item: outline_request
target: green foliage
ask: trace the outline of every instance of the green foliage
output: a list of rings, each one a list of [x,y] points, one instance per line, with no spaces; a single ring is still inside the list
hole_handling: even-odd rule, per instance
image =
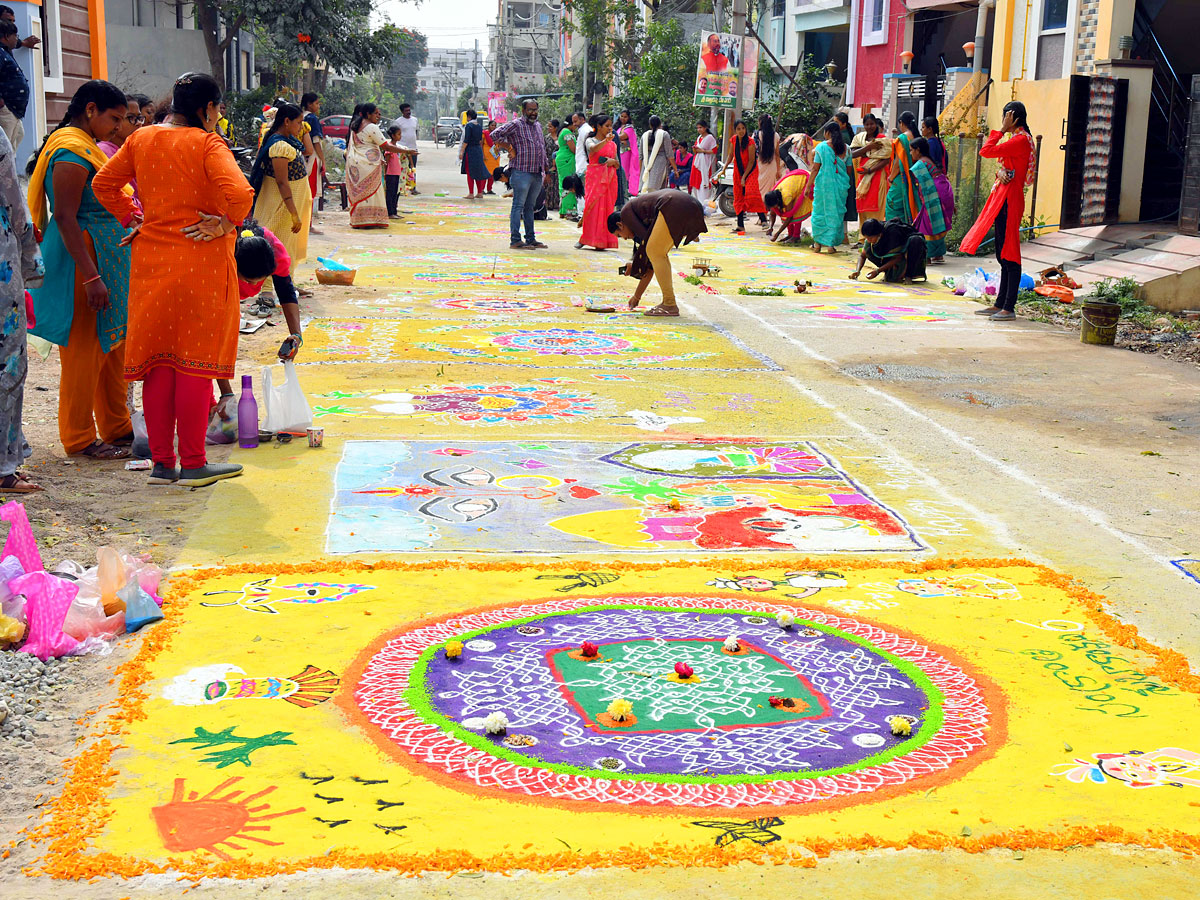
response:
[[[562,20],[564,31],[569,35],[578,35],[586,38],[589,63],[589,82],[610,82],[615,73],[624,73],[635,69],[643,47],[644,35],[641,28],[641,0],[563,0],[566,12]]]
[[[813,134],[832,117],[838,96],[826,78],[825,70],[814,65],[809,56],[805,58],[794,74],[795,85],[785,76],[774,73],[766,56],[762,53],[759,66],[760,98],[755,108],[744,113],[746,120],[754,122],[756,128],[758,119],[766,113],[775,120],[777,133],[784,135],[799,132]]]
[[[962,240],[982,209],[990,193],[998,165],[995,160],[982,158],[978,155],[979,141],[970,137],[961,140],[956,136],[942,136],[947,152],[947,175],[954,190],[955,204],[955,215],[950,232],[946,237],[947,249],[952,252],[957,252]],[[988,255],[994,252],[994,248],[985,240],[976,255]],[[975,190],[977,170],[979,189]]]
[[[1099,301],[1115,303],[1121,306],[1123,315],[1144,305],[1139,298],[1140,288],[1135,279],[1128,277],[1124,277],[1117,280],[1106,278],[1094,284],[1090,298]]]
[[[351,82],[338,81],[322,95],[322,115],[351,114],[356,104],[367,102],[375,103],[383,112],[385,117],[394,117],[399,114],[400,97],[386,85],[382,76],[376,74],[372,76],[360,75]]]
[[[456,108],[459,113],[464,112],[472,108],[473,98],[473,88],[467,87],[462,90],[458,96]]]
[[[263,106],[275,100],[272,86],[260,86],[259,88],[236,95],[230,95],[227,99],[228,115],[233,126],[236,142],[245,146],[255,146],[257,142],[257,134],[253,121],[257,117],[261,118]]]
[[[741,286],[738,290],[737,294],[747,296],[784,296],[785,292],[782,288],[774,287],[763,287]]]
[[[684,42],[682,26],[674,18],[661,23],[652,23],[648,28],[646,49],[641,56],[641,70],[630,78],[624,90],[615,98],[613,110],[629,109],[637,128],[642,131],[648,126],[650,115],[657,115],[662,119],[664,128],[679,141],[690,142],[695,132],[696,123],[702,114],[693,106],[696,48]]]

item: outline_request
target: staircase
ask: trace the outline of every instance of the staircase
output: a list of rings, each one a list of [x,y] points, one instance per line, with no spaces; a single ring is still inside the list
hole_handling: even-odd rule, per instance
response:
[[[1153,19],[1139,1],[1135,7],[1133,28],[1134,58],[1154,61],[1140,217],[1143,221],[1172,220],[1178,215],[1184,176],[1184,160],[1187,143],[1190,97],[1187,87],[1154,32]]]
[[[1021,244],[1023,271],[1033,275],[1052,266],[1061,266],[1083,287],[1075,293],[1079,298],[1089,293],[1093,284],[1104,279],[1134,278],[1141,287],[1142,300],[1160,309],[1178,312],[1183,310],[1200,308],[1200,237],[1181,235],[1153,223],[1129,225],[1092,226],[1056,231]]]

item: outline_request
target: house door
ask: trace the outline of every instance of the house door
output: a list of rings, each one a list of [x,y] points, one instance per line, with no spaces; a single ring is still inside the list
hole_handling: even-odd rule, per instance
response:
[[[1071,75],[1068,117],[1063,126],[1064,183],[1060,224],[1062,228],[1115,223],[1118,219],[1128,88],[1128,80],[1108,77]]]

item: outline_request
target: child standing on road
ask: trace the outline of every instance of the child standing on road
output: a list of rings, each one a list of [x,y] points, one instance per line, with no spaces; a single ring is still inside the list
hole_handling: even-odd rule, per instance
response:
[[[401,154],[388,152],[386,156],[385,179],[385,200],[388,216],[393,219],[399,218],[398,209],[398,200],[402,186],[406,186],[407,175],[404,164],[406,157]],[[401,131],[399,126],[394,125],[388,128],[388,138],[394,143],[399,143]]]

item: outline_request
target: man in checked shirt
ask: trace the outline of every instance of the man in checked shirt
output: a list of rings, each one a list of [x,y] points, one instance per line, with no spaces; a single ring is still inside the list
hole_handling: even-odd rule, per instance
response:
[[[528,98],[522,105],[522,116],[493,130],[492,135],[493,141],[509,153],[509,185],[513,193],[510,217],[511,249],[545,249],[547,245],[538,241],[535,235],[534,214],[540,186],[547,172],[548,162],[545,139],[538,123],[538,102]],[[525,240],[521,240],[521,224],[524,220]]]

